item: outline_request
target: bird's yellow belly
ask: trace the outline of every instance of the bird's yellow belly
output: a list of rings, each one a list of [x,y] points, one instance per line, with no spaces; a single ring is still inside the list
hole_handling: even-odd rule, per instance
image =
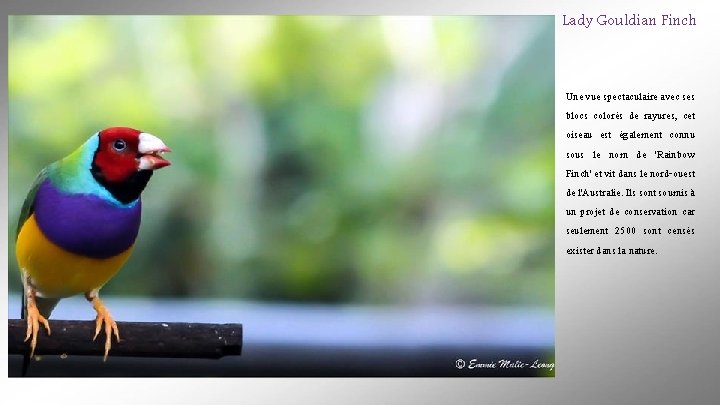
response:
[[[112,278],[127,260],[134,246],[115,256],[104,259],[89,258],[66,251],[47,239],[38,226],[33,214],[23,225],[17,238],[16,255],[20,269],[28,273],[33,284],[41,296],[50,297],[65,297],[87,292],[101,287]]]

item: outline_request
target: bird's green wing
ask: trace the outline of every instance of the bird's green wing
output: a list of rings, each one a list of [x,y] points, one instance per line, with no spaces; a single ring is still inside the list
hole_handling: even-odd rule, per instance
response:
[[[49,168],[47,167],[40,171],[40,172],[34,181],[24,201],[19,218],[15,236],[16,240],[19,234],[20,230],[23,225],[32,214],[34,210],[35,199],[40,185],[48,176]]]

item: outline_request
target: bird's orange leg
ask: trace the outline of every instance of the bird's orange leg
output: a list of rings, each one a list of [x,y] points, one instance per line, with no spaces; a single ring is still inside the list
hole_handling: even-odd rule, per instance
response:
[[[36,300],[37,291],[30,281],[28,276],[26,274],[23,278],[23,282],[26,296],[26,309],[27,329],[25,341],[31,339],[30,344],[31,350],[30,357],[33,357],[37,342],[37,338],[41,322],[50,336],[51,330],[48,321],[39,311],[37,307]]]
[[[118,328],[109,311],[99,297],[98,290],[94,290],[85,294],[86,299],[91,302],[97,314],[96,319],[96,328],[93,340],[97,339],[104,322],[104,331],[106,336],[105,345],[105,349],[103,361],[107,360],[108,355],[111,345],[111,336],[114,334],[118,342],[120,341]]]

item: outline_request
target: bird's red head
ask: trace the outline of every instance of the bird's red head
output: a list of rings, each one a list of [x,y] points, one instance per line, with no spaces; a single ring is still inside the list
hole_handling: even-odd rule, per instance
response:
[[[113,127],[99,131],[99,145],[94,157],[93,164],[101,173],[105,181],[112,183],[124,182],[132,178],[135,173],[145,170],[154,170],[171,165],[169,161],[159,156],[165,152],[170,152],[169,148],[158,138],[152,135],[135,129],[124,127]]]

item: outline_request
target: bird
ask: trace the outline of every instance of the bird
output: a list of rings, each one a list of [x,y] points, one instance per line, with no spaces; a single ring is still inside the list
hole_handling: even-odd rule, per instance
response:
[[[80,146],[68,155],[42,169],[31,186],[22,206],[16,233],[16,256],[23,286],[22,317],[27,320],[26,342],[30,340],[30,354],[25,363],[34,356],[41,324],[50,337],[51,330],[48,318],[60,299],[81,294],[91,303],[96,313],[94,342],[102,329],[105,334],[103,362],[107,360],[113,336],[120,343],[119,327],[99,295],[100,290],[123,266],[133,250],[141,223],[141,194],[155,171],[172,164],[160,155],[172,151],[161,139],[151,134],[129,127],[110,127],[94,133]]]

